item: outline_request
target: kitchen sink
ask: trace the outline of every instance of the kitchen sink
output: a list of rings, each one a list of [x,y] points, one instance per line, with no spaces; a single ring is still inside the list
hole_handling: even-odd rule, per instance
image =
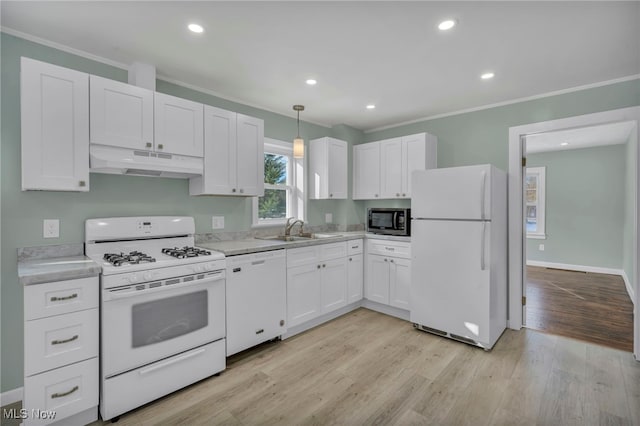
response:
[[[341,236],[339,235],[330,234],[314,233],[302,233],[302,234],[286,236],[287,235],[282,235],[262,237],[255,237],[256,239],[269,240],[276,240],[288,242],[295,241],[305,241],[317,239],[321,239],[336,238]]]

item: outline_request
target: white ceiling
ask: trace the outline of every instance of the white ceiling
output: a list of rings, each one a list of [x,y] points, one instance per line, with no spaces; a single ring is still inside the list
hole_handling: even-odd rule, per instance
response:
[[[591,147],[609,145],[622,144],[627,142],[636,122],[620,122],[615,123],[550,132],[531,135],[526,137],[526,152],[529,154],[543,152],[586,148]],[[569,143],[563,147],[561,143]]]
[[[305,104],[302,119],[328,125],[343,124],[367,130],[471,108],[640,74],[640,2],[324,2],[231,2],[193,1],[100,2],[90,1],[58,2],[5,1],[1,2],[2,28],[29,34],[126,65],[138,60],[156,65],[159,77],[200,87],[226,98],[294,117],[292,104]],[[440,32],[436,25],[445,18],[455,18],[459,24],[450,32]],[[204,34],[191,34],[185,26],[193,21],[204,26]],[[478,76],[489,69],[497,74],[493,80],[483,81]],[[312,77],[318,80],[317,86],[306,86],[305,79]],[[373,111],[364,109],[369,102],[378,105]]]

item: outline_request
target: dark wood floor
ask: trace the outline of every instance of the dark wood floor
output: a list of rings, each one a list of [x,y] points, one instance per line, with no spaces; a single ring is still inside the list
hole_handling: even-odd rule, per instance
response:
[[[527,308],[526,327],[554,334],[573,338],[631,352],[633,351],[633,306],[621,277],[616,275],[579,272],[528,266],[526,294],[527,298]]]

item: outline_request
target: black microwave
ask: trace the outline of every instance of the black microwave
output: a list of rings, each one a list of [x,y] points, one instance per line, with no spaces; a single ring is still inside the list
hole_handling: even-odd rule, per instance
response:
[[[367,232],[390,235],[410,236],[410,221],[411,223],[410,209],[396,208],[369,208],[368,211],[367,228]]]

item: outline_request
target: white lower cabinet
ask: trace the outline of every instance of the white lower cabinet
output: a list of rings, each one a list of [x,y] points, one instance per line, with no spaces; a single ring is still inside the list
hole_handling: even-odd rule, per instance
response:
[[[348,275],[347,266],[347,242],[337,242],[287,250],[287,306],[288,326],[293,327],[345,306],[347,302]]]
[[[361,253],[349,256],[347,265],[348,275],[348,286],[347,303],[350,304],[362,300],[363,296],[364,271],[363,258],[363,254]]]
[[[29,285],[24,288],[24,310],[25,314],[24,333],[24,392],[23,407],[29,415],[24,425],[38,425],[54,423],[65,424],[84,424],[97,420],[98,393],[99,313],[98,307],[99,287],[98,276],[71,280]],[[50,411],[55,411],[54,418],[49,415]]]
[[[226,355],[228,356],[277,337],[286,332],[286,290],[287,286],[285,250],[276,250],[267,252],[227,257],[226,292]]]
[[[367,239],[367,251],[365,281],[365,297],[369,300],[409,311],[410,297],[410,273],[411,267],[409,243],[383,240]]]

